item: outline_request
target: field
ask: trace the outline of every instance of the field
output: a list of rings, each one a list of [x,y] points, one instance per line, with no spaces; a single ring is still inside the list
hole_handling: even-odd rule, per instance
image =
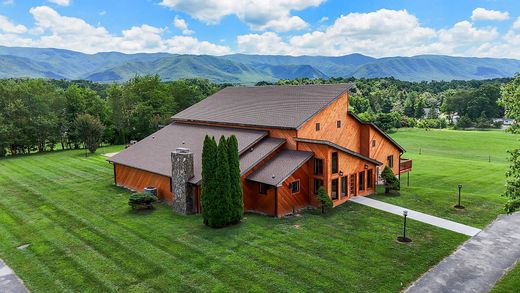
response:
[[[112,168],[101,155],[85,157],[83,151],[63,151],[0,160],[0,257],[15,270],[33,292],[178,291],[347,291],[396,292],[404,288],[466,240],[465,236],[413,221],[409,222],[409,232],[413,242],[407,246],[394,241],[402,227],[402,218],[348,202],[324,217],[311,210],[298,216],[277,219],[249,214],[240,225],[216,230],[204,227],[200,216],[182,216],[174,214],[167,206],[160,205],[151,213],[131,212],[127,204],[128,191],[113,186]],[[478,143],[478,148],[471,151],[469,142],[462,152],[451,141],[459,132],[427,132],[416,130],[398,132],[394,135],[408,150],[415,163],[410,189],[404,188],[401,196],[377,196],[387,200],[482,227],[501,211],[503,200],[498,195],[506,165],[506,154],[499,155],[517,140],[500,132],[480,132],[470,133],[474,139],[493,142],[488,144]],[[449,187],[464,178],[467,211],[459,214],[450,210],[454,198]],[[451,150],[436,151],[437,137],[445,136],[444,145],[451,146]],[[485,157],[489,148],[496,159],[490,163],[482,159],[472,159],[475,154]],[[470,171],[472,175],[481,174],[479,178],[465,177],[466,168],[471,170],[484,167],[494,172]],[[413,150],[419,145],[416,140],[424,142],[421,156]],[[443,167],[451,166],[449,175],[437,174]],[[118,147],[102,148],[98,153],[115,151]],[[22,244],[31,244],[25,250],[16,249]],[[452,163],[453,159],[463,161],[465,165]]]
[[[483,228],[495,218],[499,213],[503,213],[503,206],[506,200],[500,196],[505,189],[505,173],[508,167],[508,155],[506,151],[518,146],[520,137],[500,131],[469,131],[435,130],[427,131],[419,129],[404,129],[390,135],[397,141],[405,147],[407,151],[402,158],[413,158],[413,170],[410,174],[410,187],[407,187],[407,174],[402,174],[400,196],[379,195],[374,198],[476,227]],[[459,210],[453,208],[458,199],[458,184],[463,184],[461,202],[465,209]]]

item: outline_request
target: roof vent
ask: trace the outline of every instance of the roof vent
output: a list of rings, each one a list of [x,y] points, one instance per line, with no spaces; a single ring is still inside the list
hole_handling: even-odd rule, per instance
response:
[[[276,177],[273,173],[272,178],[272,179],[276,179],[274,178]]]
[[[253,152],[254,150],[254,148],[252,146],[250,149],[250,152]]]
[[[176,148],[176,152],[179,153],[190,153],[190,149],[189,148],[185,148],[180,147]]]

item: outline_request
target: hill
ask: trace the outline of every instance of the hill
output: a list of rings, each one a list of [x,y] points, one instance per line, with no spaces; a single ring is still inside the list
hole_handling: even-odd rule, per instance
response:
[[[394,77],[401,80],[414,81],[445,80],[464,80],[509,77],[520,71],[520,60],[511,59],[456,57],[437,55],[423,55],[411,57],[397,57],[377,58],[356,54],[335,57],[319,56],[296,56],[235,54],[223,56],[193,55],[183,55],[163,53],[152,53],[126,54],[115,52],[88,54],[60,49],[5,47],[0,46],[0,78],[17,77],[33,77],[63,79],[85,79],[98,82],[121,82],[139,74],[158,74],[165,80],[195,77],[206,78],[214,82],[222,83],[226,82],[251,84],[260,81],[275,81],[281,79],[308,78],[349,77],[367,78],[376,77]]]

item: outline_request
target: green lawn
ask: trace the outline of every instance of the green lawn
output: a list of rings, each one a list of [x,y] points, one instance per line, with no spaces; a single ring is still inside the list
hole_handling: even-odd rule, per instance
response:
[[[401,181],[401,189],[400,196],[376,195],[374,198],[473,226],[483,228],[494,219],[499,213],[503,213],[503,206],[506,200],[499,195],[504,191],[505,173],[508,166],[508,155],[506,151],[518,145],[520,137],[500,131],[465,131],[443,130],[404,129],[390,135],[405,147],[407,151],[402,158],[413,158],[413,170],[410,174],[410,187],[406,187],[407,175],[403,174]],[[463,184],[462,195],[462,203],[467,209],[459,210],[452,208],[457,202],[458,183]]]
[[[401,232],[403,218],[348,202],[325,217],[309,212],[299,216],[278,219],[250,214],[237,226],[216,230],[204,227],[200,216],[182,216],[174,214],[167,206],[159,205],[152,213],[137,213],[130,211],[127,201],[130,192],[113,186],[112,168],[102,156],[84,157],[83,151],[64,151],[48,154],[43,154],[0,160],[0,255],[19,275],[33,292],[180,291],[206,292],[211,291],[346,291],[397,292],[404,288],[461,244],[468,237],[413,221],[409,222],[409,235],[414,241],[408,245],[397,243],[394,238]],[[23,244],[32,244],[24,250],[16,249]],[[117,148],[99,150],[108,153]]]
[[[504,293],[517,292],[520,287],[520,262],[518,262],[515,267],[498,282],[496,286],[492,291],[494,293]]]

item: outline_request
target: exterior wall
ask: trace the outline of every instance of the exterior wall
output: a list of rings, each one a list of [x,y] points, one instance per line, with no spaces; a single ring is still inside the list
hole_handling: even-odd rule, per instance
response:
[[[348,94],[345,93],[342,97],[339,98],[326,108],[316,115],[302,126],[298,131],[298,138],[303,138],[319,140],[326,140],[349,149],[356,152],[361,152],[361,137],[362,125],[349,115],[348,114]],[[320,123],[320,130],[316,131],[316,123]],[[337,129],[337,121],[341,121],[341,127]]]
[[[393,155],[394,159],[392,160],[394,161],[392,170],[396,176],[399,172],[400,156],[401,154],[399,149],[385,137],[377,130],[372,126],[367,126],[370,127],[369,154],[370,158],[372,158],[384,164],[380,168],[381,173],[388,163],[387,157]],[[375,146],[372,146],[372,141],[375,140]]]
[[[311,204],[312,200],[311,198],[312,194],[310,189],[311,183],[313,162],[310,160],[292,174],[289,178],[286,179],[278,189],[277,196],[277,216],[284,216],[307,207]],[[289,186],[292,182],[300,180],[300,191],[293,194]]]
[[[114,164],[115,176],[115,181],[116,185],[128,188],[135,191],[142,192],[146,186],[153,186],[157,188],[158,192],[158,198],[170,204],[173,202],[173,195],[170,191],[170,177],[165,176],[152,173],[145,171],[122,165],[118,164]]]

